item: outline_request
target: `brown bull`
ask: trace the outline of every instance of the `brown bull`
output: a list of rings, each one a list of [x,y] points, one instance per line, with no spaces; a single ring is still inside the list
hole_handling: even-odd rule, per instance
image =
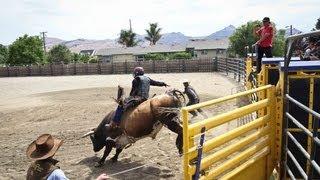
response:
[[[166,94],[156,96],[144,102],[134,109],[128,110],[123,114],[119,128],[112,128],[108,125],[114,117],[115,111],[111,111],[103,120],[98,127],[85,134],[83,137],[89,136],[93,144],[93,150],[96,152],[100,151],[104,146],[105,148],[104,154],[99,163],[99,167],[103,164],[106,158],[114,146],[116,149],[116,153],[112,160],[117,161],[119,155],[125,146],[129,146],[138,140],[146,137],[150,137],[154,138],[164,125],[172,131],[178,134],[176,141],[176,147],[178,148],[180,155],[182,152],[182,127],[179,121],[177,108],[181,107],[182,103],[182,100],[185,101],[184,97],[180,91],[175,90],[167,92]]]

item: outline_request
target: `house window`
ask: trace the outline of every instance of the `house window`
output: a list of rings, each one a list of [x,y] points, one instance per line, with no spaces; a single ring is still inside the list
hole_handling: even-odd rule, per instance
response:
[[[201,55],[207,55],[208,54],[208,50],[201,50]]]
[[[224,52],[224,50],[220,49],[218,51],[217,49],[217,54],[223,54]]]
[[[144,59],[144,55],[137,55],[136,57],[136,61],[143,61]]]

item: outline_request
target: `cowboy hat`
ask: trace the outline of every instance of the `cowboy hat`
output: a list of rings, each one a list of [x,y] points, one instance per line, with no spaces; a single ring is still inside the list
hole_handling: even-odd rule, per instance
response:
[[[34,141],[29,145],[26,151],[27,157],[34,160],[41,160],[46,159],[53,156],[59,148],[62,145],[63,141],[58,139],[53,138],[50,134],[42,134]]]
[[[191,82],[187,79],[183,79],[182,81],[183,85],[185,83],[189,83]]]

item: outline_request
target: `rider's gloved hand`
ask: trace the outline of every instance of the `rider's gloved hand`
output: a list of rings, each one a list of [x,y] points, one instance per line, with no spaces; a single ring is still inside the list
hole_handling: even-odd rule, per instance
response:
[[[169,87],[171,86],[165,83],[164,84],[165,87]]]

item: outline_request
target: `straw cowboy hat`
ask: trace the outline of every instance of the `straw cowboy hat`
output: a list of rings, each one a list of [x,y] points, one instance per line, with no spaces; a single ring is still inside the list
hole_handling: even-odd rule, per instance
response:
[[[42,134],[34,141],[29,145],[26,151],[27,157],[33,160],[41,160],[46,159],[53,156],[59,148],[62,145],[63,141],[58,139],[53,138],[50,134]]]

